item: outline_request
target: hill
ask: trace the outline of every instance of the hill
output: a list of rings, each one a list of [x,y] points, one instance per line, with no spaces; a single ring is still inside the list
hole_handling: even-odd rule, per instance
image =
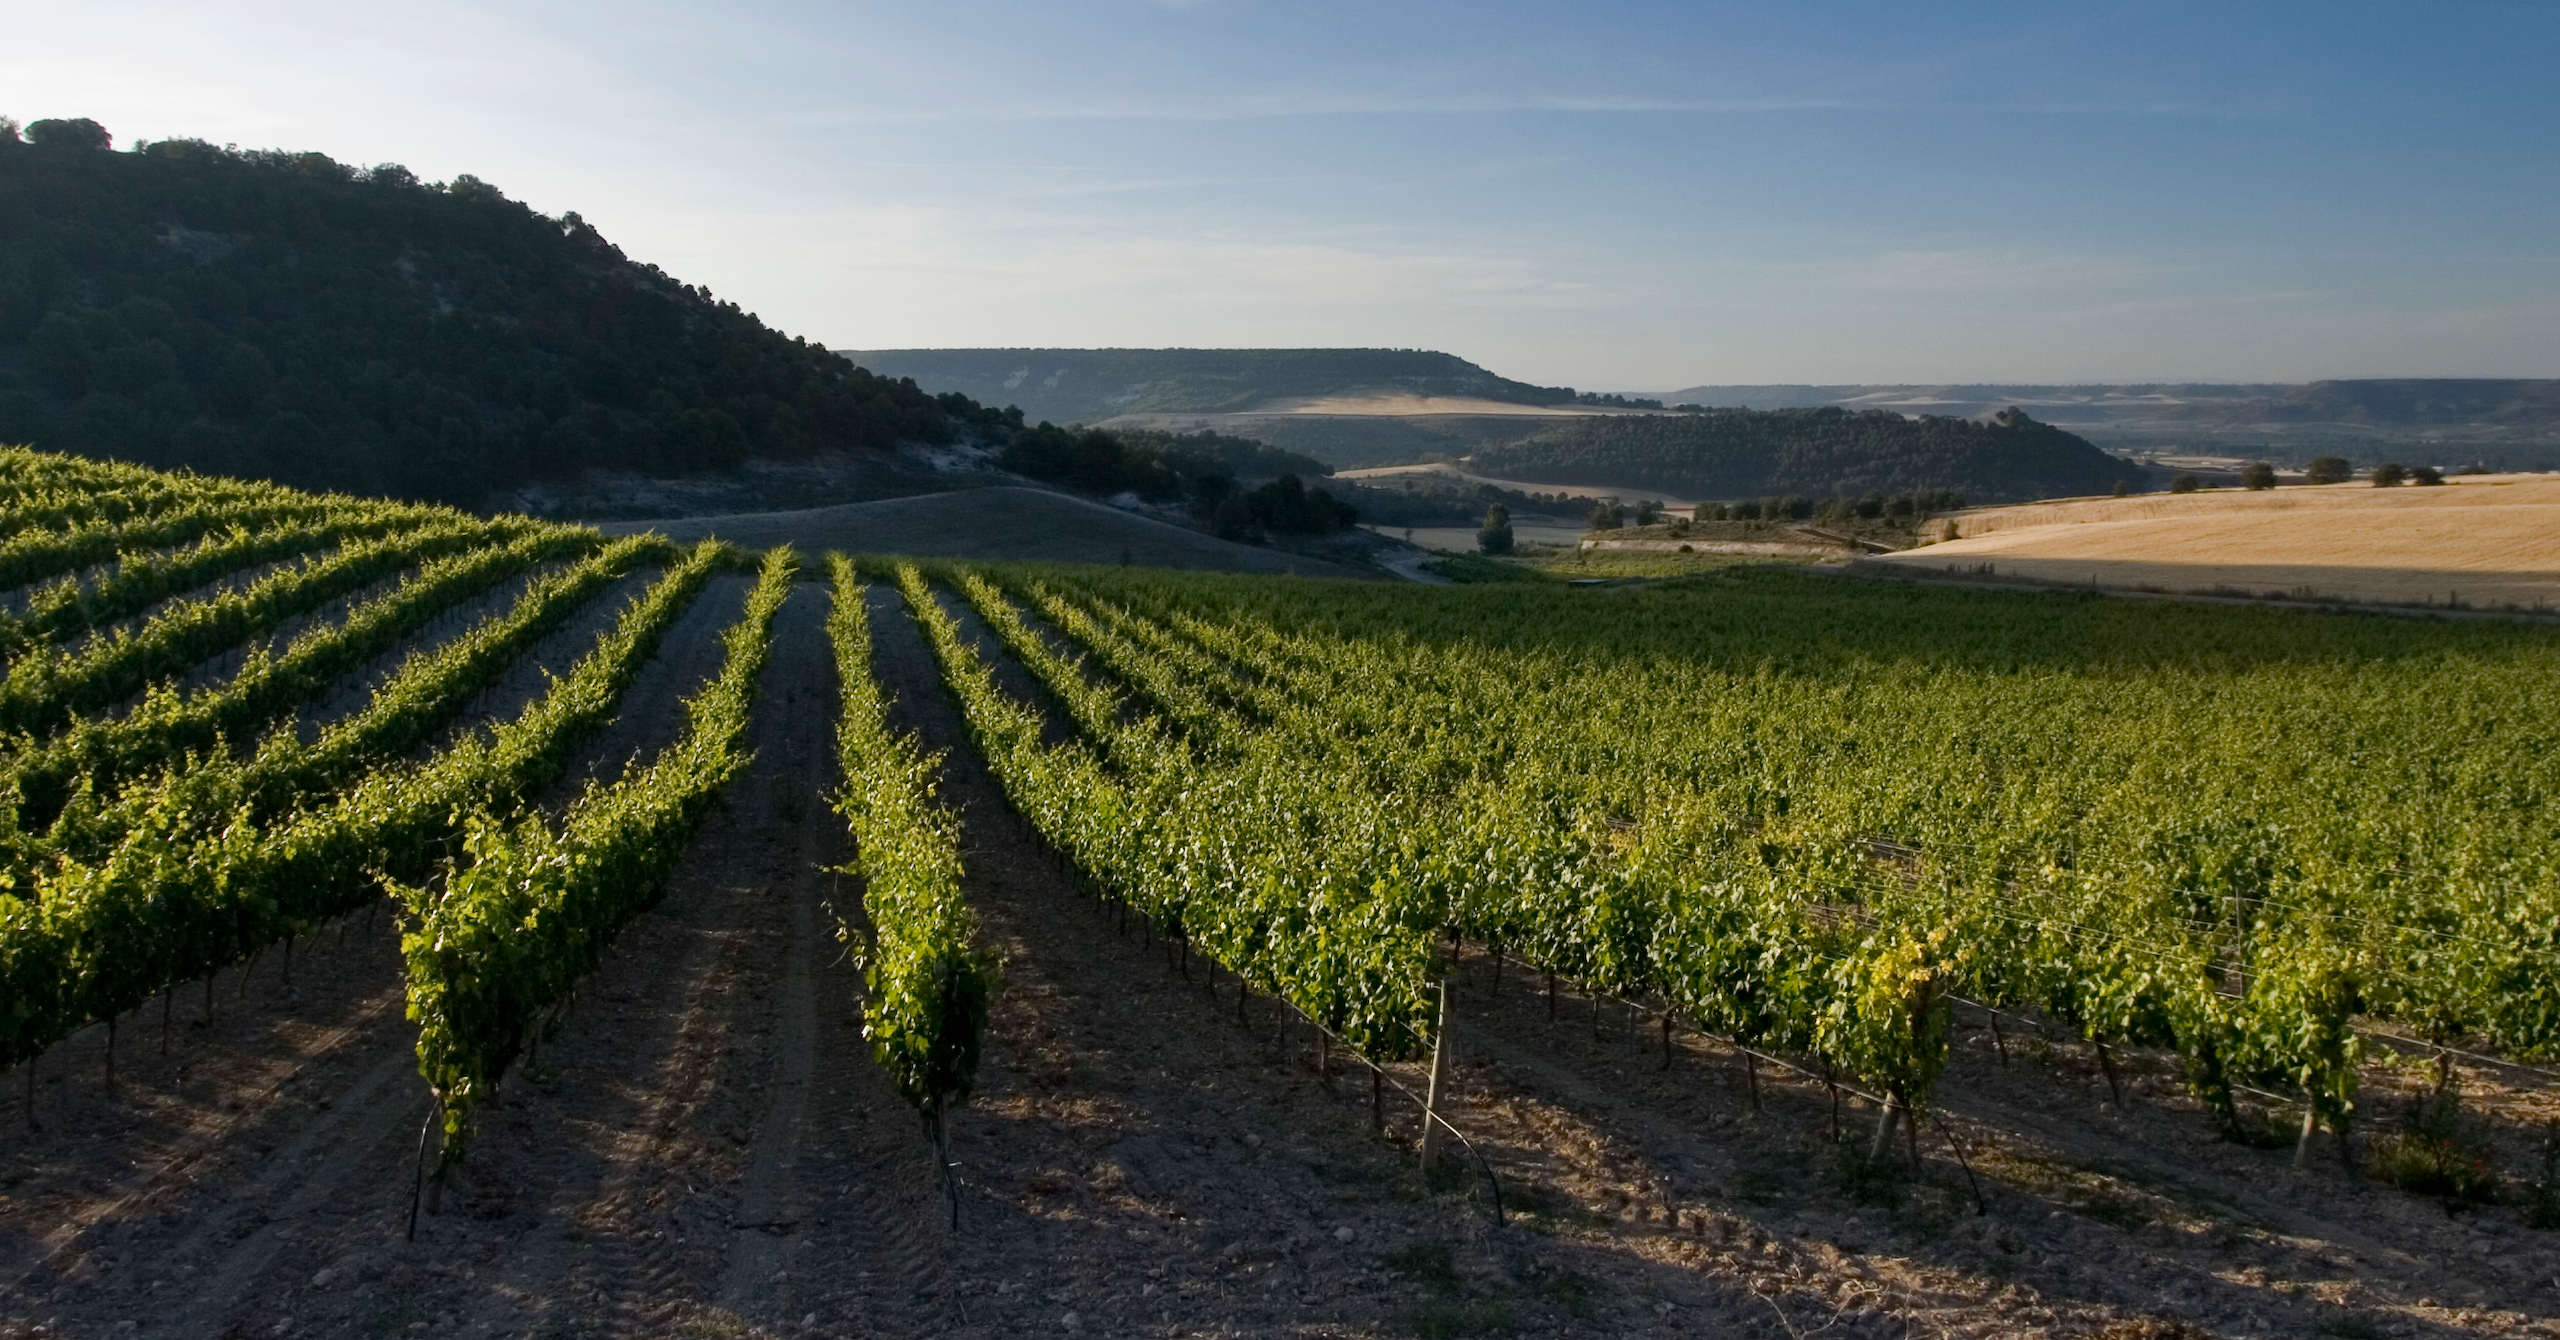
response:
[[[1079,562],[1216,571],[1358,578],[1370,575],[1342,565],[1233,542],[1063,494],[1022,487],[993,487],[803,510],[608,524],[600,528],[610,533],[658,532],[686,542],[713,536],[755,549],[789,542],[811,553],[825,550],[965,559]]]
[[[1699,385],[1660,394],[1665,403],[1760,409],[1835,407],[1919,414],[1982,415],[2013,404],[2105,447],[2251,456],[2297,463],[2317,454],[2339,453],[2363,463],[2417,457],[2448,465],[2477,460],[2510,468],[2560,467],[2560,379],[2343,379],[2301,383]]]
[[[2220,590],[2402,602],[2545,609],[2560,605],[2560,476],[2457,476],[2444,487],[2375,488],[2364,482],[2255,491],[2219,490],[1978,509],[1947,518],[1958,538],[1876,560],[1902,572],[1923,573],[1952,567],[1993,576],[2181,592]]]
[[[1386,394],[1528,406],[1572,405],[1581,397],[1573,388],[1543,387],[1505,378],[1449,353],[1401,349],[981,349],[844,350],[847,356],[884,376],[907,378],[930,390],[955,392],[988,404],[1017,406],[1027,419],[1091,423],[1122,415],[1244,412],[1294,400],[1321,401]]]
[[[1660,491],[1688,498],[1725,499],[1795,494],[1813,498],[1950,489],[1976,499],[2021,499],[2104,492],[2143,481],[2141,468],[2101,451],[2085,440],[2010,409],[1983,421],[1823,408],[1760,411],[1732,409],[1692,414],[1577,418],[1511,443],[1483,448],[1468,459],[1475,474],[1534,483],[1613,486]]]
[[[933,396],[769,328],[737,306],[628,257],[574,213],[549,219],[471,176],[427,184],[396,164],[360,169],[313,153],[243,152],[185,139],[112,150],[107,132],[84,120],[0,126],[0,441],[352,491],[467,503],[595,466],[673,476],[836,449],[947,442],[973,429],[1002,432],[1008,420],[960,396]]]

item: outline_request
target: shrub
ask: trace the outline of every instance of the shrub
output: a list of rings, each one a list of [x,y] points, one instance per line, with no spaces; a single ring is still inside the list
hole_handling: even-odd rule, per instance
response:
[[[2191,472],[2181,472],[2173,477],[2168,490],[2174,494],[2194,493],[2202,487],[2198,476]]]
[[[2352,468],[2346,459],[2338,456],[2321,456],[2310,461],[2305,469],[2305,481],[2311,484],[2332,484],[2345,482],[2352,478]]]
[[[2445,475],[2439,468],[2432,466],[2417,466],[2410,471],[2410,483],[2422,486],[2439,486],[2445,482]]]
[[[2375,1142],[2370,1155],[2370,1167],[2375,1178],[2410,1193],[2442,1198],[2452,1207],[2491,1203],[2495,1198],[2497,1179],[2483,1155],[2458,1141],[2418,1131],[2391,1132]]]
[[[2390,487],[2402,485],[2409,477],[2409,470],[2403,465],[2396,462],[2384,462],[2374,467],[2371,477],[2371,484],[2376,487]]]
[[[2241,472],[2241,482],[2244,488],[2255,491],[2275,488],[2277,481],[2276,471],[2270,462],[2252,462]],[[2336,482],[2315,480],[2311,482]]]
[[[2459,1095],[2448,1070],[2443,1072],[2437,1090],[2420,1100],[2405,1129],[2384,1135],[2371,1149],[2370,1168],[2377,1179],[2408,1192],[2445,1199],[2449,1209],[2489,1203],[2496,1199],[2498,1180],[2485,1150],[2471,1137],[2461,1117]]]

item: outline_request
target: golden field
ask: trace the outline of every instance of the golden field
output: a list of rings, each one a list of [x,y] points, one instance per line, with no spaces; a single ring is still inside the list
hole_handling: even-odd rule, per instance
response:
[[[1953,515],[1956,538],[1875,560],[1900,567],[1951,568],[2038,580],[2185,592],[2224,589],[2388,602],[2560,608],[2560,474],[2461,476],[2440,487],[2376,488],[2364,483],[2098,498],[1977,509]]]

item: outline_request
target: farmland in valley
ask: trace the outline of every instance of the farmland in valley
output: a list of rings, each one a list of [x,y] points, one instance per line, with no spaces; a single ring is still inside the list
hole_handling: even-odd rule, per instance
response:
[[[1523,583],[1441,588],[1270,575],[820,555],[912,546],[887,517],[837,508],[824,533],[621,536],[13,451],[0,454],[5,844],[0,850],[0,1335],[107,1333],[128,1316],[204,1333],[1251,1334],[2547,1334],[2560,1224],[2560,755],[2560,639],[2522,622],[2439,624],[1836,580],[1752,567],[1605,591]],[[2470,486],[2402,492],[2487,527]],[[1417,1160],[1435,1093],[1445,1161]]]
[[[2095,498],[1980,509],[1948,518],[1958,538],[1880,560],[1916,572],[1954,568],[2043,581],[2183,592],[2220,589],[2392,602],[2528,608],[2560,607],[2560,475],[2454,476],[2444,488],[2372,488],[2363,482],[2259,491],[2228,489],[2122,498]]]

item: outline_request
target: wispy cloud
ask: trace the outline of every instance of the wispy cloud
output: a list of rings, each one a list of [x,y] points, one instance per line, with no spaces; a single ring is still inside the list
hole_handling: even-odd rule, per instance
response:
[[[1477,116],[1534,113],[1601,115],[1679,114],[1744,116],[1883,109],[1887,104],[1874,100],[1818,97],[1691,98],[1609,94],[1465,94],[1422,96],[1343,91],[1269,91],[1204,98],[1113,98],[1051,102],[839,109],[802,122],[841,126],[952,123],[1028,123],[1086,121],[1206,122],[1371,116]]]

